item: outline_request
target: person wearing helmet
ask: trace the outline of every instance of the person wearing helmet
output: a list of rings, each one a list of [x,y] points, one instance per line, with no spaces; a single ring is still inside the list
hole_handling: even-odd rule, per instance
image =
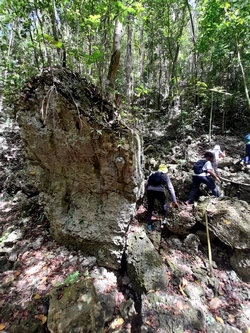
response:
[[[171,197],[174,207],[178,209],[178,204],[176,198],[175,191],[171,181],[167,173],[167,168],[165,164],[161,164],[156,172],[152,173],[148,178],[146,184],[147,198],[148,202],[147,225],[148,230],[152,232],[152,215],[154,208],[154,203],[156,198],[162,206],[164,210],[164,214],[165,218],[162,223],[165,224],[168,213],[167,205],[166,201],[165,188],[167,189]]]

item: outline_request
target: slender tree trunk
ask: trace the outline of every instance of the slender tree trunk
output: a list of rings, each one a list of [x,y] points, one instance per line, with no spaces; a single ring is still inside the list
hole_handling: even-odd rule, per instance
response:
[[[109,40],[109,36],[110,16],[110,8],[108,7],[106,14],[105,14],[100,23],[100,25],[99,29],[101,32],[101,45],[102,52],[105,58],[103,63],[99,64],[97,64],[97,70],[99,75],[99,79],[101,92],[102,97],[104,98],[105,94],[105,89],[107,84],[106,79],[106,74],[108,70],[108,61],[106,58],[106,54],[108,54],[109,46],[108,47]]]
[[[184,28],[186,24],[186,18],[187,20],[186,13],[186,6],[184,6],[180,14],[181,16],[179,20],[178,19],[178,24],[179,28],[175,36],[175,45],[173,45],[172,40],[168,39],[169,54],[170,54],[171,61],[170,78],[170,87],[171,87],[173,84],[176,88],[178,92],[178,82],[177,63],[178,59],[180,50],[180,42],[179,42],[182,36]],[[175,95],[175,92],[170,89],[170,93],[173,95],[171,96]]]
[[[54,40],[57,42],[61,39],[60,38],[62,39],[62,36],[60,30],[60,22],[57,11],[55,0],[53,0],[52,3],[53,8],[52,9],[50,14],[52,23],[52,28]],[[64,45],[65,44],[62,44],[62,48],[57,48],[57,51],[62,67],[66,67],[66,51]]]
[[[49,54],[47,48],[46,42],[44,38],[44,33],[43,22],[41,21],[40,14],[37,4],[37,0],[34,1],[35,9],[36,16],[40,25],[40,27],[42,34],[42,38],[44,46],[44,51],[45,55],[43,55],[43,49],[41,43],[39,38],[39,42],[40,52],[43,66],[44,68],[45,64],[51,65]],[[37,23],[35,26],[36,28],[36,32],[38,36],[39,34],[39,28]],[[46,59],[48,60],[45,60]]]
[[[212,126],[213,110],[213,91],[212,89],[211,104],[210,112],[209,127],[209,143],[211,142],[212,132]]]
[[[190,20],[192,35],[192,39],[194,47],[193,56],[193,61],[194,69],[193,71],[195,80],[194,81],[196,84],[198,75],[197,72],[197,61],[196,46],[196,42],[195,27],[192,13],[190,5],[188,1],[189,0],[186,0],[186,5],[188,9]],[[194,104],[197,105],[198,105],[198,99],[197,86],[195,83],[195,91]]]
[[[34,41],[32,31],[30,26],[29,32],[30,38],[34,46],[34,56],[36,65],[38,70],[39,70],[39,63],[38,58],[37,49],[35,45],[35,42]]]
[[[114,93],[115,87],[115,82],[117,75],[120,58],[120,56],[121,50],[120,52],[122,33],[122,26],[121,22],[117,19],[115,26],[114,36],[113,43],[113,53],[111,57],[110,65],[109,66],[109,70],[107,78],[108,84],[107,89],[108,87],[108,94],[113,93]]]
[[[160,54],[159,60],[160,58],[159,62],[158,75],[158,94],[155,96],[157,97],[156,104],[157,109],[161,110],[162,98],[161,99],[162,91],[162,57]]]
[[[126,65],[125,63],[126,69],[126,101],[129,106],[131,102],[132,88],[132,79],[131,75],[132,69],[132,29],[130,23],[130,18],[131,20],[130,14],[128,18],[127,33],[127,41],[126,60]]]
[[[8,75],[8,69],[10,56],[11,50],[13,43],[13,30],[12,28],[10,32],[9,43],[8,50],[6,60],[6,65],[3,74],[3,78],[2,87],[0,87],[0,114],[2,111],[4,95],[4,91],[6,82]]]
[[[236,44],[238,59],[242,74],[243,81],[245,92],[246,97],[248,105],[248,108],[250,112],[250,101],[249,92],[247,86],[246,78],[244,68],[242,64],[240,52],[239,47],[238,41],[236,38]]]

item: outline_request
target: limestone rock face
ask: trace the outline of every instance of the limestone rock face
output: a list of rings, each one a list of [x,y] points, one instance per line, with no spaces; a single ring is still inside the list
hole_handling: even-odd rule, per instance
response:
[[[226,197],[221,200],[211,199],[206,200],[203,202],[198,204],[195,210],[196,219],[202,223],[205,224],[204,212],[206,211],[208,218],[209,225],[209,229],[224,243],[229,246],[236,249],[250,249],[250,233],[249,214],[250,208],[247,202],[231,198],[226,198]]]
[[[142,296],[142,323],[141,332],[145,333],[164,332],[174,332],[179,333],[187,331],[192,327],[193,331],[197,330],[199,331],[203,331],[205,327],[205,316],[204,312],[200,308],[193,306],[191,302],[188,299],[181,296],[176,298],[171,295],[167,295],[167,296],[160,292],[153,292],[146,295],[144,293]]]
[[[125,243],[125,233],[135,208],[135,204],[143,192],[143,178],[142,171],[143,157],[140,138],[137,133],[118,123],[115,119],[112,104],[102,99],[94,87],[78,76],[65,69],[44,72],[29,83],[25,97],[16,106],[17,119],[19,124],[28,162],[28,170],[40,192],[40,197],[51,227],[51,233],[58,242],[84,250],[88,254],[96,256],[99,265],[116,269],[120,267],[120,263]]]
[[[105,313],[92,282],[92,279],[88,278],[88,279],[76,283],[60,290],[54,290],[51,294],[50,305],[48,319],[48,327],[51,333],[63,333],[70,332],[74,327],[74,331],[79,333],[90,332],[102,333],[105,321]]]
[[[230,259],[230,263],[235,271],[236,271],[241,278],[246,282],[250,282],[250,250],[238,250],[236,249]]]
[[[167,289],[168,284],[168,280],[166,270],[163,264],[160,256],[147,236],[144,230],[142,228],[136,232],[129,233],[127,237],[127,245],[126,249],[127,269],[128,274],[133,283],[134,287],[138,292],[154,290],[162,290]]]
[[[187,235],[190,233],[190,229],[196,224],[196,221],[189,207],[188,206],[185,210],[181,210],[180,212],[170,208],[169,211],[169,217],[166,224],[167,228],[172,232],[181,235]]]
[[[212,323],[212,325],[210,326],[208,326],[207,333],[242,333],[242,331],[236,328],[231,326],[228,324],[223,324],[216,322],[218,323]]]

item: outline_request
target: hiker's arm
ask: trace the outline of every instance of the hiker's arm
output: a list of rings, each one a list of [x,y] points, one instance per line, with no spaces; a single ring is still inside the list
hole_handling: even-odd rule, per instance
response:
[[[213,169],[207,169],[207,172],[213,177],[217,180],[220,181],[220,179],[216,174]]]
[[[164,176],[164,180],[166,181],[166,186],[165,186],[167,189],[172,199],[173,203],[177,203],[175,192],[174,188],[170,179],[169,176],[166,175],[166,179]]]
[[[224,158],[226,156],[226,152],[224,150],[222,153],[221,151],[219,157]]]

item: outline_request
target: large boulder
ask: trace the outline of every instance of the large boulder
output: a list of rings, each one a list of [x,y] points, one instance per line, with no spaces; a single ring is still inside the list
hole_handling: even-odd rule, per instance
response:
[[[143,292],[153,290],[163,290],[167,288],[168,284],[168,280],[167,275],[166,268],[162,261],[161,257],[155,248],[153,244],[146,234],[142,227],[135,232],[132,232],[127,235],[127,244],[125,253],[126,255],[127,267],[127,271],[135,289],[139,292]]]
[[[82,333],[86,332],[97,333],[102,333],[104,329],[105,319],[105,310],[102,306],[97,294],[91,278],[86,279],[75,283],[67,287],[55,289],[51,294],[50,301],[50,306],[48,316],[48,328],[51,333],[66,333],[72,331]]]
[[[99,265],[116,269],[119,268],[125,244],[125,234],[129,223],[134,212],[136,202],[142,194],[143,188],[143,176],[142,171],[143,156],[140,137],[137,132],[131,130],[116,120],[115,111],[112,104],[102,98],[94,86],[68,70],[48,70],[37,76],[29,82],[25,90],[24,98],[19,101],[16,106],[17,119],[19,124],[28,162],[28,170],[40,192],[41,201],[50,224],[51,233],[58,242],[84,250],[88,254],[96,256]]]
[[[193,306],[189,300],[181,296],[177,297],[159,292],[153,292],[146,295],[142,295],[142,324],[141,331],[142,333],[169,332],[181,333],[186,332],[204,331],[205,325],[205,315],[202,310]]]
[[[183,235],[187,235],[190,233],[190,229],[196,224],[196,222],[195,218],[191,209],[193,207],[189,206],[191,207],[184,207],[185,208],[178,210],[169,208],[169,214],[166,225],[168,229],[172,232],[176,234]]]
[[[204,213],[206,213],[208,218],[208,222],[209,228],[222,242],[229,246],[233,248],[240,249],[250,249],[250,230],[249,217],[250,207],[248,203],[232,198],[226,198],[226,197],[220,200],[216,199],[208,199],[198,204],[195,209],[195,213],[196,219],[200,222],[205,225],[205,217]]]
[[[236,249],[230,259],[230,263],[233,268],[238,274],[245,282],[250,282],[250,250],[240,250]]]

